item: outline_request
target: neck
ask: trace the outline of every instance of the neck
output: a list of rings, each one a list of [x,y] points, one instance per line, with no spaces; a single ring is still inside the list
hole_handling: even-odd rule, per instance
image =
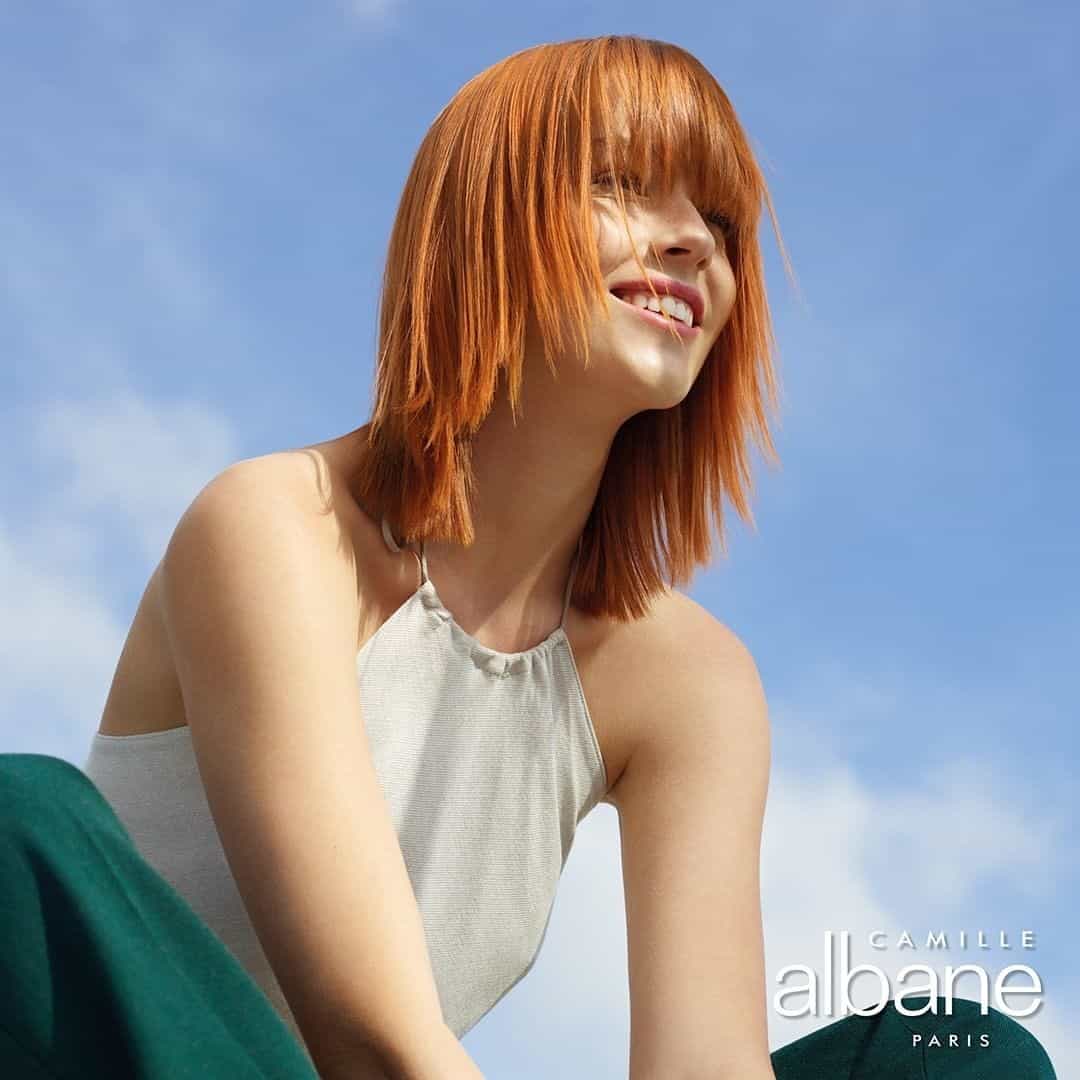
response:
[[[499,637],[536,642],[560,622],[565,588],[579,540],[595,500],[617,425],[617,418],[589,417],[573,409],[574,402],[589,399],[573,392],[574,377],[565,369],[555,381],[544,364],[525,364],[521,400],[525,404],[515,420],[504,385],[471,443],[472,488],[471,507],[475,537],[471,546],[432,541],[425,544],[430,576],[443,602],[465,629],[485,627]]]

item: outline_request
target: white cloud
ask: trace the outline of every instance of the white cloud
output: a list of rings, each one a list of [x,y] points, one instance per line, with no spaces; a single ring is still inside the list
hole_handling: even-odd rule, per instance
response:
[[[380,24],[399,11],[402,5],[399,0],[343,0],[344,7],[348,15],[362,24]]]
[[[209,258],[194,250],[198,223],[195,219],[197,195],[192,190],[184,190],[167,177],[159,174],[133,178],[112,170],[93,172],[88,169],[96,189],[99,206],[94,225],[98,242],[103,250],[122,253],[123,267],[116,267],[168,313],[170,321],[198,323],[208,321],[216,297]]]
[[[52,460],[61,470],[62,479],[43,509],[49,519],[58,522],[98,510],[105,511],[116,529],[131,533],[147,561],[159,558],[183,509],[212,476],[236,459],[236,440],[230,424],[219,414],[202,404],[191,402],[153,403],[127,389],[89,401],[54,401],[40,408],[33,435],[36,451],[43,460]]]
[[[93,582],[79,572],[68,573],[39,558],[37,552],[13,539],[7,531],[0,527],[0,593],[5,598],[0,619],[0,745],[5,753],[30,752],[71,756],[73,733],[89,727],[89,718],[100,711],[124,634],[118,621],[108,609]]]
[[[125,390],[90,401],[54,401],[42,407],[30,420],[35,469],[45,467],[46,480],[21,492],[27,503],[6,509],[0,531],[0,683],[0,745],[4,752],[48,753],[79,763],[84,743],[98,722],[133,610],[117,613],[99,573],[116,547],[139,562],[130,574],[140,591],[186,505],[214,474],[236,459],[234,435],[225,419],[198,403],[156,404]],[[58,470],[59,480],[48,474],[48,465]]]

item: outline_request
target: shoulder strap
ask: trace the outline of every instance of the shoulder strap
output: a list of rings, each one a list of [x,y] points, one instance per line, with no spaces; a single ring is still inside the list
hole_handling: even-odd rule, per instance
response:
[[[564,592],[563,604],[559,627],[563,629],[570,602],[579,562],[583,537],[579,536],[573,561]],[[402,548],[395,539],[387,519],[383,516],[381,524],[382,534],[389,549],[393,552],[399,552]],[[419,555],[413,550],[414,556],[418,559],[421,575],[421,584],[428,582],[428,570],[424,543],[421,539]]]
[[[387,519],[383,515],[381,523],[382,535],[390,551],[395,553],[401,550],[392,533]]]
[[[390,551],[395,552],[401,551],[402,547],[394,537],[387,518],[383,515],[381,523],[382,535]],[[421,585],[428,581],[428,574],[426,556],[422,540],[421,539],[419,556],[415,550],[410,549],[418,561],[421,573]]]
[[[571,568],[565,589],[562,613],[559,626],[560,629],[564,628],[567,613],[569,606],[579,562],[582,544],[582,536],[579,536]]]

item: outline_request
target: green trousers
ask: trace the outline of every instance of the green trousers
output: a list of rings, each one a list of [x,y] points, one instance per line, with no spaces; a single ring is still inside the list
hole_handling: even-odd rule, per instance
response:
[[[978,1002],[953,998],[953,1016],[945,1016],[946,998],[937,997],[937,1014],[911,1017],[899,1013],[891,1000],[877,1016],[849,1016],[819,1029],[771,1053],[776,1080],[946,1080],[1057,1080],[1049,1058],[1039,1041],[1020,1023],[991,1007],[983,1017]],[[927,996],[904,995],[905,1008],[913,1011],[927,1006]]]
[[[59,758],[37,754],[0,754],[0,1076],[7,1080],[180,1080],[257,1080],[318,1080],[309,1059],[259,988],[223,944],[170,885],[137,852],[125,828],[91,780],[80,769]],[[890,1005],[876,1017],[846,1017],[783,1047],[771,1055],[777,1080],[1053,1080],[1055,1074],[1042,1047],[1023,1027],[998,1011],[981,1018],[972,1002],[954,1001],[954,1017],[904,1018]],[[991,1047],[948,1048],[947,1032],[992,1032]],[[943,1047],[937,1051],[926,1044],[935,1030]],[[913,1047],[913,1026],[927,1037]]]

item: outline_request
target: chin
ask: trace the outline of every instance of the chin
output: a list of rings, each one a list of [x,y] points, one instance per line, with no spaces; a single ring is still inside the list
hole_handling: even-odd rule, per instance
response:
[[[700,367],[691,370],[684,366],[674,366],[668,358],[656,358],[656,363],[651,364],[640,361],[626,366],[632,370],[637,391],[635,396],[642,400],[641,409],[666,409],[679,405],[690,392],[699,371]]]
[[[650,341],[620,341],[609,339],[593,342],[592,358],[586,378],[593,392],[599,393],[605,402],[627,417],[646,410],[673,408],[686,398],[701,370],[704,358],[698,356],[696,350],[669,349]]]

